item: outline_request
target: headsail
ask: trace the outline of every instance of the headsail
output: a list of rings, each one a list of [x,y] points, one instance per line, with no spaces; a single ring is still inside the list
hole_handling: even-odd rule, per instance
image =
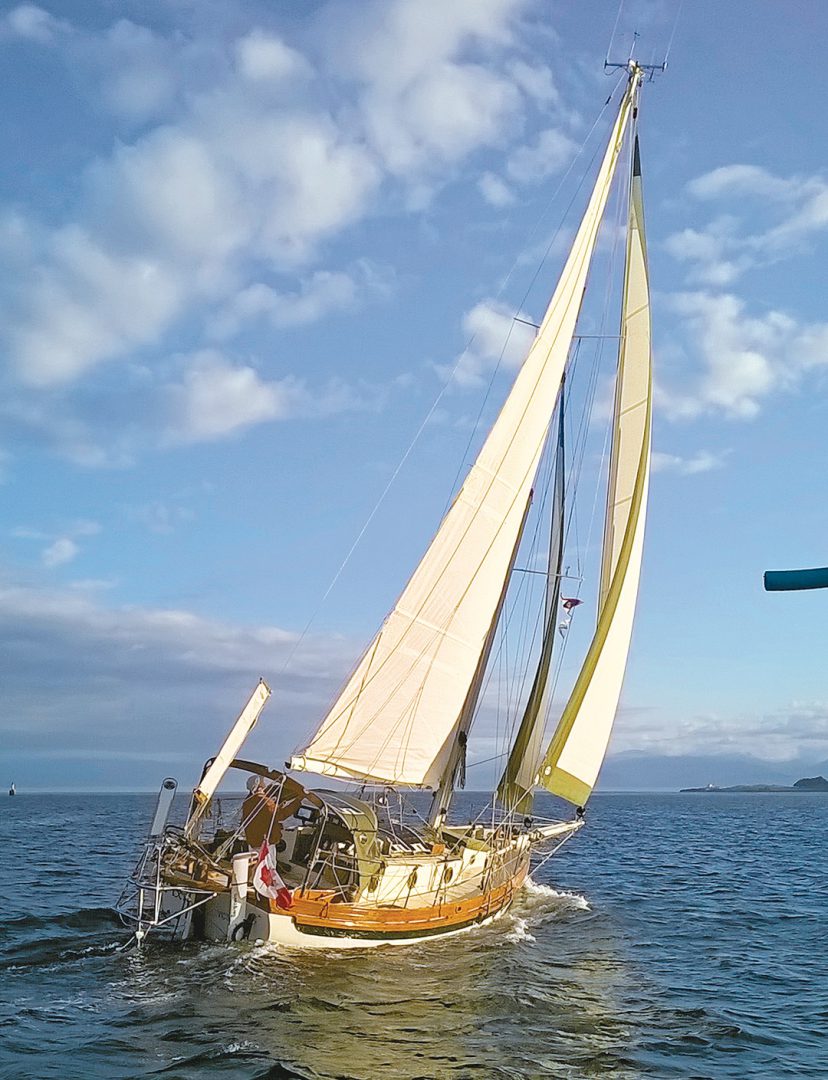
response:
[[[613,434],[597,626],[591,646],[540,769],[539,780],[546,788],[575,804],[582,804],[590,795],[605,755],[619,699],[628,655],[640,574],[649,479],[652,396],[650,305],[638,137],[634,140],[621,331],[621,341],[613,423]]]
[[[564,414],[564,386],[562,382],[559,403],[558,430],[555,457],[555,474],[547,572],[547,583],[542,641],[538,664],[519,728],[497,791],[498,798],[503,806],[516,813],[526,814],[530,811],[533,799],[532,792],[542,751],[542,742],[549,701],[551,664],[560,600],[564,545],[564,499],[565,477]]]
[[[292,758],[291,767],[329,775],[405,785],[434,786],[443,775],[459,734],[460,717],[483,653],[531,491],[579,311],[593,250],[635,95],[632,79],[623,97],[590,201],[541,327],[502,410],[466,480],[409,583],[310,742]]]

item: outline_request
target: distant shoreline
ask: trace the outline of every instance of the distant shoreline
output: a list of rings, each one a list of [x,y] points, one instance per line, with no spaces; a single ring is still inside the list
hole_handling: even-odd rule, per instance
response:
[[[680,789],[680,793],[791,793],[828,793],[828,780],[822,776],[798,779],[793,786],[788,786],[765,784],[737,785],[720,787],[712,784],[702,787],[690,787]]]

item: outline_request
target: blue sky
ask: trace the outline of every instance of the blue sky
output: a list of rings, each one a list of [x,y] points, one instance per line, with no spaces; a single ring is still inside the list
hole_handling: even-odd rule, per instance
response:
[[[601,70],[617,9],[615,4],[545,0],[345,0],[327,3],[145,2],[4,5],[0,22],[5,77],[0,88],[0,289],[2,357],[0,420],[0,766],[23,787],[145,788],[170,771],[189,782],[263,674],[275,690],[251,749],[278,764],[310,729],[422,553],[475,439],[474,418],[492,419],[525,342],[517,333],[483,402],[514,311],[540,316],[580,203],[576,186],[610,121],[607,110],[587,140],[613,83]],[[826,563],[825,450],[828,319],[824,291],[828,194],[823,50],[828,17],[821,4],[699,0],[682,9],[666,75],[646,88],[640,125],[652,274],[657,385],[656,457],[638,622],[612,753],[629,766],[618,783],[656,784],[657,760],[719,756],[723,783],[746,757],[762,759],[782,779],[828,757],[828,708],[820,649],[828,619],[825,594],[764,595],[763,569]],[[645,61],[665,51],[678,3],[627,0],[614,48],[623,57],[637,28]],[[456,375],[329,598],[319,601],[459,357]],[[286,669],[298,635],[316,612],[310,631]],[[580,615],[571,650],[589,634]],[[484,723],[477,753],[493,744]],[[542,252],[552,250],[527,295]]]

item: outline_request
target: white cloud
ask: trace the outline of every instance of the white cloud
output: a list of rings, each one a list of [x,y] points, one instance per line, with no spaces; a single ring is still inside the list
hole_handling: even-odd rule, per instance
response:
[[[534,145],[522,147],[512,153],[507,163],[507,173],[513,180],[523,183],[533,183],[538,182],[561,170],[573,159],[578,148],[576,143],[560,130],[550,128],[539,133]]]
[[[79,547],[70,537],[60,537],[42,551],[41,555],[44,566],[48,568],[54,568],[68,563],[74,560],[80,551]]]
[[[510,67],[510,74],[513,79],[528,96],[544,107],[557,106],[560,101],[560,95],[554,81],[551,70],[545,66],[528,64],[524,61],[517,61]]]
[[[7,12],[0,22],[0,36],[14,37],[46,45],[50,44],[61,34],[70,30],[69,24],[55,17],[37,5],[25,3],[17,6]]]
[[[689,458],[658,451],[652,451],[652,471],[657,472],[672,472],[681,475],[693,475],[707,472],[721,468],[724,463],[724,454],[717,454],[701,449]]]
[[[386,271],[379,270],[366,261],[361,261],[349,272],[318,270],[299,280],[296,290],[280,291],[270,285],[260,282],[246,286],[233,297],[209,324],[210,334],[219,340],[231,337],[253,321],[264,318],[276,327],[300,326],[315,322],[333,312],[350,310],[356,306],[363,295],[384,295],[390,287],[391,275]]]
[[[780,178],[762,167],[748,164],[734,164],[719,167],[690,181],[687,185],[688,192],[695,197],[708,200],[728,196],[790,199],[796,194],[799,186],[797,181]]]
[[[527,109],[558,104],[550,69],[521,59],[523,0],[373,0],[362,5],[330,4],[307,53],[256,23],[237,35],[178,29],[167,34],[121,19],[102,31],[73,28],[28,5],[14,11],[17,30],[56,41],[82,79],[98,78],[97,104],[104,104],[120,122],[112,152],[92,160],[73,185],[79,193],[62,221],[48,227],[17,211],[0,219],[0,252],[10,268],[0,306],[9,368],[19,392],[7,396],[4,411],[23,430],[42,433],[74,461],[93,466],[129,463],[158,423],[157,388],[168,385],[167,404],[176,403],[180,439],[218,437],[289,413],[303,393],[305,415],[363,405],[364,394],[338,383],[312,395],[291,379],[266,380],[249,363],[194,371],[173,384],[164,342],[182,327],[197,343],[200,327],[217,339],[228,338],[257,318],[279,327],[302,325],[357,305],[363,297],[387,287],[365,264],[339,269],[319,265],[325,243],[393,199],[410,207],[426,202],[438,185],[456,177],[462,161],[479,148],[507,149],[521,134]],[[146,378],[112,430],[95,430],[89,409],[72,408],[93,371],[105,363],[131,361],[138,351]],[[517,167],[522,176],[553,167],[555,133],[549,130]],[[503,203],[510,196],[507,184],[491,173],[480,185],[485,198]],[[210,403],[223,386],[234,405],[222,419]],[[491,363],[484,348],[475,363]]]
[[[668,297],[669,306],[682,317],[693,348],[701,357],[703,370],[700,378],[680,392],[659,384],[660,400],[666,412],[675,417],[692,417],[706,411],[720,411],[730,418],[751,419],[757,416],[765,399],[775,391],[795,389],[805,371],[828,364],[828,323],[804,325],[785,312],[770,310],[759,316],[749,314],[744,301],[730,293],[686,292]]]
[[[238,66],[244,78],[257,82],[280,82],[287,79],[294,80],[308,78],[313,71],[303,56],[279,38],[257,29],[237,41],[235,48]]]
[[[821,176],[799,177],[780,177],[759,166],[738,164],[720,167],[693,180],[687,186],[687,192],[702,202],[726,202],[735,212],[718,215],[702,229],[689,227],[668,237],[664,247],[677,259],[691,265],[691,279],[707,285],[718,286],[730,285],[748,270],[796,253],[808,238],[828,228],[828,184]]]
[[[348,22],[329,20],[329,36],[336,35],[336,62],[342,71],[361,83],[359,114],[367,139],[391,173],[399,177],[419,170],[428,174],[457,161],[480,146],[496,146],[509,140],[509,129],[519,122],[523,93],[510,73],[491,59],[515,42],[515,23],[525,5],[524,0],[454,0],[449,5],[439,0],[371,0],[360,5],[359,15]],[[535,92],[539,92],[541,74],[535,70]],[[486,63],[471,59],[477,51]]]
[[[169,535],[173,533],[181,526],[194,520],[195,514],[189,507],[170,504],[159,501],[141,505],[124,507],[125,516],[131,521],[136,522],[145,527],[149,532],[159,535]]]
[[[171,416],[167,437],[171,443],[189,443],[215,440],[268,420],[283,419],[293,411],[299,390],[294,380],[265,381],[253,367],[230,364],[216,351],[204,350],[192,358],[181,383],[168,388]]]
[[[87,520],[78,520],[63,528],[59,535],[27,526],[18,526],[10,530],[10,535],[15,539],[49,543],[40,552],[41,562],[48,570],[73,562],[82,549],[76,541],[81,538],[86,538],[97,535],[101,532],[101,526],[98,522]]]
[[[513,309],[503,302],[489,299],[481,301],[465,314],[463,320],[463,334],[468,344],[456,363],[453,376],[456,383],[461,386],[477,386],[484,380],[484,376],[499,364],[507,369],[514,369],[521,366],[536,332],[533,327],[515,320]],[[447,366],[440,368],[442,375],[448,375],[452,369]],[[518,313],[519,318],[526,319],[524,313]]]
[[[764,761],[786,762],[802,758],[815,762],[828,753],[828,706],[820,702],[794,702],[764,714],[700,715],[679,718],[667,723],[657,709],[622,708],[612,746],[614,754],[630,750],[673,757],[688,755],[714,756],[719,755],[747,754]]]
[[[478,187],[484,199],[492,206],[501,207],[513,204],[515,200],[515,195],[506,183],[499,177],[487,171],[478,181]]]

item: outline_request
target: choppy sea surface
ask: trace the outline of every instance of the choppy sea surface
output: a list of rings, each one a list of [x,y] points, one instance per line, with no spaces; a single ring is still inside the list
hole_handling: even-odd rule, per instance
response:
[[[510,913],[492,925],[441,941],[355,952],[286,952],[272,946],[193,944],[118,951],[125,938],[111,908],[151,815],[151,795],[26,795],[0,801],[0,1076],[4,1080],[118,1078],[345,1078],[403,1080],[418,1078],[735,1078],[828,1077],[828,878],[825,865],[828,797],[821,795],[603,794],[590,802],[587,828],[540,870]]]

